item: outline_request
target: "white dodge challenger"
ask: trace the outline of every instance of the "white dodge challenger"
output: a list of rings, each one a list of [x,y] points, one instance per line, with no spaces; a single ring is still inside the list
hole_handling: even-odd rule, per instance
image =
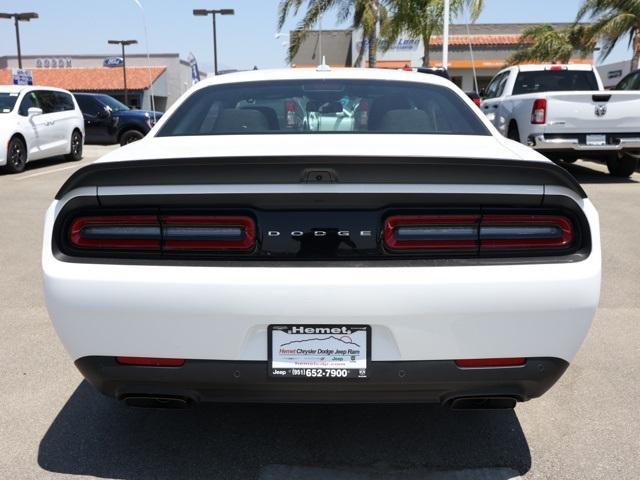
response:
[[[543,394],[559,379],[585,339],[599,301],[601,266],[598,214],[573,176],[532,150],[502,137],[462,91],[440,77],[400,71],[325,68],[227,74],[197,84],[168,111],[144,140],[111,153],[69,177],[46,213],[42,263],[47,306],[56,330],[81,373],[100,391],[132,405],[181,406],[200,401],[281,402],[436,402],[458,408],[506,408]]]

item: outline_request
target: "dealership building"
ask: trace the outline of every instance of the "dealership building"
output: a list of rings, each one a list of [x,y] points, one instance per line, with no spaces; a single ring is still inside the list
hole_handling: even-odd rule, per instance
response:
[[[480,90],[484,88],[490,80],[505,64],[508,57],[517,51],[523,30],[534,24],[519,23],[515,24],[451,24],[449,40],[449,71],[453,81],[463,89],[469,91],[474,90],[474,66]],[[351,67],[357,56],[362,40],[359,31],[345,30],[331,30],[327,31],[310,31],[292,62],[292,67],[305,67],[316,66],[321,62],[320,51],[325,58],[328,65],[339,67]],[[423,47],[421,40],[401,37],[385,51],[379,50],[377,66],[383,68],[401,68],[407,66],[418,67],[422,65]],[[432,66],[442,66],[442,37],[434,36],[431,41],[430,60]],[[592,58],[573,58],[570,63],[591,63]],[[554,28],[561,30],[572,25],[571,23],[553,23]]]
[[[75,92],[106,93],[124,102],[124,83],[121,57],[96,54],[97,55],[50,55],[22,56],[23,68],[32,71],[34,85],[59,87]],[[176,52],[166,54],[150,54],[150,69],[146,54],[127,54],[126,61],[128,100],[129,105],[136,108],[150,109],[152,94],[156,110],[164,111],[180,97],[192,84],[192,76],[190,62],[181,59]],[[12,84],[12,69],[18,68],[17,56],[2,56],[0,60],[0,84]]]

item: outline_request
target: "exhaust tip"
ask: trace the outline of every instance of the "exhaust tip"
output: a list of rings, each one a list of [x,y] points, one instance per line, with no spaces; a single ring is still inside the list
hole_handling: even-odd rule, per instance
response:
[[[515,397],[462,397],[453,399],[450,403],[450,408],[453,410],[499,410],[512,409],[516,406],[517,400]]]
[[[126,395],[120,399],[128,406],[144,408],[184,409],[188,407],[193,403],[192,400],[186,397],[178,396],[160,396],[138,395]]]

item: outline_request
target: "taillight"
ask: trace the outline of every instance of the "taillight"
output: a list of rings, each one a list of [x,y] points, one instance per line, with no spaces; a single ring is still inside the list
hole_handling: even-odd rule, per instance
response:
[[[160,216],[162,228],[163,244],[163,250],[241,250],[245,251],[254,248],[256,236],[255,222],[250,218],[241,216]]]
[[[477,244],[479,215],[401,215],[387,218],[384,227],[384,238],[385,246],[392,250],[452,250],[473,251],[477,250]]]
[[[480,230],[480,246],[482,251],[501,249],[564,248],[571,245],[574,236],[572,223],[567,217],[548,215],[485,215],[482,220]]]
[[[292,100],[285,100],[285,108],[286,124],[287,128],[294,128],[296,125],[296,103]]]
[[[246,252],[254,248],[256,240],[256,229],[254,220],[247,216],[232,215],[228,216],[180,215],[157,216],[153,215],[107,215],[79,217],[73,220],[69,230],[69,241],[74,248],[97,250],[104,249],[147,251],[155,252],[192,251]]]
[[[531,124],[546,124],[547,108],[547,99],[536,99],[533,104],[532,112],[531,117]]]
[[[137,215],[128,215],[126,216],[93,216],[76,218],[72,223],[70,229],[70,240],[73,246],[82,248],[152,250],[159,250],[161,242],[161,231],[157,216]]]
[[[456,365],[461,368],[480,368],[503,367],[512,367],[521,366],[526,363],[526,358],[522,357],[516,357],[512,358],[495,358],[473,359],[465,359],[455,360]]]
[[[388,217],[384,224],[384,245],[392,253],[406,251],[420,251],[437,253],[445,250],[462,253],[499,254],[512,252],[520,254],[524,251],[533,253],[561,251],[572,246],[575,238],[573,223],[569,218],[559,215],[526,215],[493,214],[489,215],[400,215]]]

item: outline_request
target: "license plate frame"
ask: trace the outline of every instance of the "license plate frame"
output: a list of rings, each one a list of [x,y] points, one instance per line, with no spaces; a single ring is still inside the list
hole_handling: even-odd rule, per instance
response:
[[[371,325],[335,324],[274,324],[268,326],[267,332],[268,340],[268,378],[299,381],[334,381],[345,382],[366,380],[369,376],[369,371],[371,360]],[[301,354],[290,352],[282,353],[282,349],[274,353],[274,347],[283,346],[283,342],[303,345],[308,352]],[[332,357],[320,360],[323,356]],[[294,328],[302,331],[295,333]],[[354,351],[360,352],[352,355]]]
[[[586,137],[586,145],[589,146],[598,146],[598,147],[607,145],[607,138],[606,134],[587,134]]]

